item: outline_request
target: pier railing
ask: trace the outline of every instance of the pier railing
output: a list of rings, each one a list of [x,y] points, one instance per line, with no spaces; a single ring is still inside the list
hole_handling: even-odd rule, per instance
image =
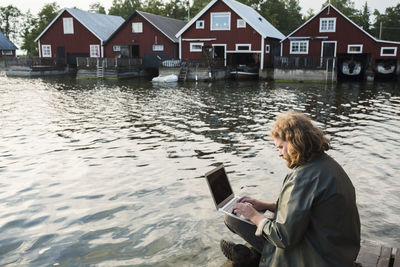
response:
[[[310,69],[308,70],[317,69],[324,69],[324,70],[328,67],[329,69],[336,67],[336,62],[337,62],[336,58],[332,57],[285,57],[275,56],[273,63],[274,68],[285,69]]]
[[[140,58],[95,58],[81,57],[77,57],[76,60],[77,64],[77,68],[82,69],[96,69],[100,66],[107,69],[117,68],[132,67],[137,67],[142,65],[142,59]]]
[[[14,66],[35,67],[43,66],[48,67],[64,67],[65,65],[65,59],[58,58],[36,57],[22,57],[16,58],[5,58],[4,61],[4,66],[7,67]]]
[[[224,59],[208,59],[210,60],[204,59],[192,59],[190,60],[168,60],[160,61],[160,67],[169,68],[178,68],[186,66],[190,68],[221,68],[225,66],[225,64]]]

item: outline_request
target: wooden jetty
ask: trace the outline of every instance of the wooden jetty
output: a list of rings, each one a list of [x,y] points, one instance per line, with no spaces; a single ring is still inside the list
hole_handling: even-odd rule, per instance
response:
[[[400,248],[392,248],[377,244],[369,241],[363,240],[361,242],[361,246],[360,251],[356,260],[354,263],[354,267],[400,267]],[[233,266],[231,261],[227,260],[220,267],[231,267]]]

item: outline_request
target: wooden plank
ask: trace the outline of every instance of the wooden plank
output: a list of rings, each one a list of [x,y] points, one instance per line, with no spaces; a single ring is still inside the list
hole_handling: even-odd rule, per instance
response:
[[[400,249],[398,248],[397,247],[397,251],[394,257],[394,262],[393,267],[400,267]]]
[[[392,248],[384,247],[382,245],[380,256],[377,265],[377,267],[387,267],[389,266],[392,250]]]
[[[364,241],[362,243],[361,241],[361,246],[360,251],[355,262],[355,263],[360,265],[364,267],[376,267],[381,253],[381,247],[370,242]]]

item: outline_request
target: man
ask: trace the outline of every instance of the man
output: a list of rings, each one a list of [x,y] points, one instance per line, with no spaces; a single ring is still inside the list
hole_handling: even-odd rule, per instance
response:
[[[235,263],[250,263],[252,258],[258,263],[257,256],[261,256],[259,266],[302,266],[306,267],[341,266],[352,266],[358,254],[360,247],[360,222],[356,202],[355,190],[349,178],[340,165],[325,152],[330,148],[329,143],[321,130],[315,126],[307,116],[293,111],[289,111],[278,116],[272,128],[271,135],[279,152],[279,156],[283,158],[291,171],[285,178],[277,202],[263,202],[250,197],[242,197],[234,207],[233,213],[239,214],[252,221],[254,226],[229,216],[225,216],[225,223],[230,230],[239,235],[251,245],[250,249],[243,245],[237,245],[229,241],[221,240],[221,248],[225,255]],[[259,212],[267,210],[274,212],[274,218],[268,219]]]

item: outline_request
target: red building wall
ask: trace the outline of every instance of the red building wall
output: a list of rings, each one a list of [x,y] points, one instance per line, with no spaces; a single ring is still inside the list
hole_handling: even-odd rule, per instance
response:
[[[332,8],[326,8],[325,10],[292,35],[289,37],[308,37],[327,36],[328,38],[324,40],[309,40],[309,49],[308,54],[290,54],[290,40],[286,39],[283,43],[282,52],[282,56],[289,57],[287,56],[302,57],[321,57],[321,51],[322,41],[337,41],[336,55],[341,54],[347,54],[349,44],[363,44],[362,54],[371,54],[372,59],[382,58],[387,59],[396,58],[396,57],[384,56],[385,57],[380,56],[381,47],[391,46],[391,47],[400,47],[400,45],[377,42],[361,30]],[[319,32],[320,18],[329,18],[334,16],[336,19],[336,32]],[[398,48],[397,57],[398,59],[400,52]]]
[[[73,54],[90,54],[90,45],[100,45],[101,50],[101,41],[84,26],[77,20],[67,11],[64,11],[61,15],[41,37],[39,41],[40,43],[40,50],[42,45],[51,45],[52,57],[56,58],[61,55],[57,55],[57,47],[65,47],[65,59],[68,53]],[[74,34],[64,34],[63,25],[63,19],[68,17],[73,17],[73,22]]]
[[[144,54],[151,53],[159,54],[164,53],[168,53],[170,58],[179,58],[178,43],[173,42],[145,19],[137,14],[128,21],[124,25],[109,41],[107,41],[105,49],[105,53],[107,57],[115,57],[119,55],[119,52],[113,52],[113,45],[125,46],[134,45],[139,45],[140,58],[144,58]],[[132,33],[132,22],[143,22],[143,33]],[[153,44],[164,45],[164,51],[152,51]]]
[[[12,55],[3,55],[2,52],[3,50],[0,49],[0,58],[4,58],[15,57],[16,55],[16,50],[12,50]],[[8,49],[7,51],[9,51]]]
[[[221,1],[218,1],[197,20],[204,20],[204,29],[196,29],[196,23],[193,23],[181,36],[182,39],[211,38],[216,38],[216,40],[210,41],[181,41],[181,46],[182,52],[181,57],[183,60],[192,59],[199,59],[203,56],[201,52],[190,52],[190,42],[200,42],[204,43],[204,46],[212,46],[212,44],[226,44],[226,50],[236,50],[235,44],[251,44],[251,51],[261,51],[261,35],[248,24],[246,22],[246,28],[237,28],[237,19],[242,19],[231,8]],[[222,31],[210,31],[211,16],[211,12],[231,12],[230,19],[231,19],[230,30]],[[267,54],[264,54],[265,61],[271,57]],[[264,45],[269,44],[269,40],[266,39]]]

